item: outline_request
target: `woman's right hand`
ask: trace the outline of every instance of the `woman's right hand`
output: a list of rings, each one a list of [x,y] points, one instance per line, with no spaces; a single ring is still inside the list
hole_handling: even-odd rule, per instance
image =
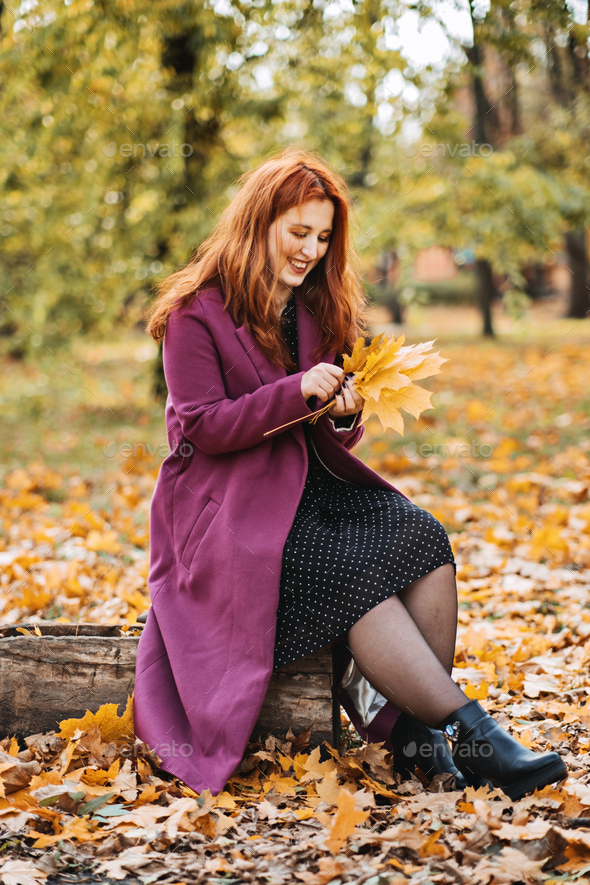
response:
[[[301,381],[301,390],[303,396],[306,400],[312,396],[317,396],[324,403],[333,398],[340,388],[344,380],[345,374],[343,369],[333,364],[325,363],[319,363],[303,374]]]

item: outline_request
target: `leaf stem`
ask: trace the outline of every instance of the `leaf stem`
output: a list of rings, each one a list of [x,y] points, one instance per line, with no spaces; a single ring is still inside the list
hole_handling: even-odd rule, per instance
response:
[[[303,416],[266,432],[262,435],[265,437],[272,433],[298,423],[310,420],[310,423],[315,424],[321,415],[330,410],[337,402],[336,397],[322,407],[309,415]]]

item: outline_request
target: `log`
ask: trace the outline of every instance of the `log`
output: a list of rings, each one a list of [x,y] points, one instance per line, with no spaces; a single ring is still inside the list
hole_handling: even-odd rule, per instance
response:
[[[335,748],[340,743],[340,705],[333,696],[333,661],[330,645],[303,658],[282,667],[272,674],[264,704],[250,740],[255,740],[258,735],[264,737],[271,733],[283,738],[290,726],[296,735],[313,723],[310,747],[315,747],[327,740]]]
[[[118,625],[67,624],[38,624],[42,636],[26,636],[17,632],[16,627],[3,628],[0,640],[0,738],[12,733],[20,738],[37,733],[59,730],[59,720],[83,717],[87,709],[95,712],[104,703],[123,704],[119,708],[120,715],[134,686],[136,652],[139,638],[122,636]],[[34,624],[18,625],[34,631]]]
[[[120,715],[134,689],[136,653],[140,635],[130,636],[122,634],[120,625],[66,624],[52,621],[0,627],[0,739],[12,734],[21,739],[29,735],[59,730],[59,720],[83,717],[87,709],[95,713],[103,703],[118,704]],[[264,739],[271,734],[283,739],[290,727],[297,734],[312,725],[310,748],[318,746],[325,740],[336,747],[340,739],[340,708],[333,691],[333,664],[331,646],[327,647],[279,669],[272,674],[265,701],[250,740]],[[33,632],[36,625],[43,636],[26,636],[16,630],[18,625]],[[137,623],[130,632],[141,631],[142,625]]]

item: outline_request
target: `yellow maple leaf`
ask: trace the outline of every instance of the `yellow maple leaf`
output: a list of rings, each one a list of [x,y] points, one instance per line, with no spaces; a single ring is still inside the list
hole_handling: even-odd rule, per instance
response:
[[[379,349],[386,339],[386,333],[381,333],[373,338],[369,345],[366,345],[364,338],[358,338],[354,345],[353,350],[350,356],[343,354],[343,367],[346,373],[354,373],[360,369],[369,354]]]
[[[377,413],[384,431],[389,427],[397,432],[401,435],[403,435],[404,426],[403,419],[398,409],[387,400],[383,398],[379,403],[371,397],[367,397],[364,404],[362,416],[363,423],[372,414]]]
[[[69,822],[61,827],[59,832],[48,835],[36,831],[32,829],[26,835],[32,837],[37,837],[36,841],[33,843],[33,847],[40,848],[46,848],[64,840],[83,842],[105,839],[104,831],[99,829],[96,823],[82,819],[74,819],[71,823]]]
[[[316,782],[316,792],[320,799],[327,803],[332,805],[336,804],[342,788],[338,782],[338,777],[337,770],[336,769],[328,773],[321,781]]]
[[[120,552],[121,548],[121,544],[117,540],[117,534],[115,530],[106,531],[101,533],[95,530],[91,530],[86,539],[86,547],[90,550],[97,551],[101,551],[114,554]]]
[[[342,788],[337,801],[337,812],[333,815],[329,815],[324,812],[317,812],[316,816],[329,832],[325,842],[331,854],[337,854],[345,841],[355,830],[357,824],[363,822],[369,816],[370,812],[357,810],[354,795]]]
[[[403,435],[404,425],[400,410],[404,410],[418,418],[424,409],[432,408],[430,392],[414,384],[414,381],[440,373],[440,367],[446,360],[437,353],[427,353],[435,341],[404,346],[404,335],[397,339],[381,334],[373,338],[370,345],[364,345],[363,339],[357,340],[350,358],[343,354],[343,366],[345,371],[354,374],[354,389],[365,399],[362,418],[364,422],[371,414],[377,414],[384,430],[390,428]]]
[[[468,681],[467,685],[463,690],[467,697],[471,700],[481,700],[487,698],[489,686],[484,680],[477,686]]]
[[[72,738],[77,728],[87,732],[93,725],[97,725],[103,741],[123,740],[134,741],[133,702],[133,694],[127,698],[126,708],[122,715],[118,716],[118,704],[104,704],[94,713],[88,710],[82,718],[64,720],[59,722],[60,728],[59,736],[65,738]]]
[[[411,382],[408,376],[397,371],[396,369],[385,367],[385,368],[360,382],[355,381],[354,387],[359,393],[362,389],[374,399],[378,401],[384,390],[394,391],[410,387]]]
[[[450,852],[444,845],[440,845],[438,841],[444,830],[440,829],[432,833],[420,847],[419,852],[420,856],[425,858],[427,857],[436,856],[446,858],[450,856]]]
[[[299,776],[300,781],[302,784],[308,781],[321,779],[332,771],[336,769],[336,762],[332,759],[320,762],[320,748],[318,745],[304,761],[299,762],[296,756],[296,762],[298,762],[298,769],[304,769]]]
[[[357,339],[350,355],[342,354],[343,368],[345,372],[353,375],[353,387],[364,400],[362,421],[376,412],[385,431],[389,426],[402,436],[404,426],[400,412],[401,408],[418,418],[424,409],[432,408],[429,392],[415,385],[413,380],[427,377],[440,372],[440,365],[447,361],[437,353],[431,354],[426,353],[435,341],[420,344],[403,346],[404,336],[396,340],[394,336],[388,338],[384,332],[373,338],[370,344],[366,346],[364,338]],[[315,411],[310,419],[306,416],[298,418],[265,432],[264,436],[305,420],[314,424],[338,402],[335,396],[319,409]]]

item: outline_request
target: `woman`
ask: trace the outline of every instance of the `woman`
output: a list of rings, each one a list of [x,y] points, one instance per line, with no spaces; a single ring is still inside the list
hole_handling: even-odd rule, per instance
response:
[[[559,754],[538,755],[522,747],[451,680],[457,624],[455,565],[447,534],[435,518],[415,505],[349,451],[362,436],[362,398],[344,378],[341,356],[368,327],[360,273],[350,264],[350,199],[344,181],[313,153],[288,149],[241,178],[242,186],[190,263],[165,281],[150,312],[148,330],[162,345],[169,392],[165,416],[171,453],[162,466],[152,502],[150,588],[152,604],[138,650],[135,695],[135,733],[161,756],[163,766],[196,790],[220,791],[239,763],[262,706],[272,670],[336,641],[348,651],[338,677],[339,695],[360,733],[393,749],[394,769],[406,777],[417,765],[428,775],[451,772],[458,787],[493,782],[514,798],[567,775]],[[308,415],[335,396],[336,404],[315,423],[289,423]],[[455,748],[453,758],[443,728]]]

